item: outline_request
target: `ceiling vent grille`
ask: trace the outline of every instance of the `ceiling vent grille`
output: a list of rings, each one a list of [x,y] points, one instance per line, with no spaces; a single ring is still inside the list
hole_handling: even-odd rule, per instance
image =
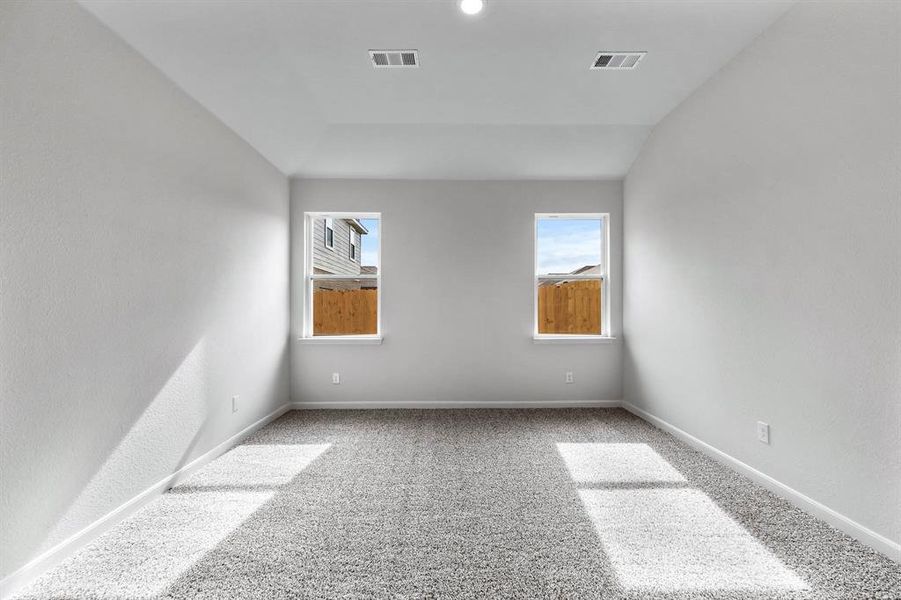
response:
[[[377,69],[388,68],[418,68],[420,64],[417,50],[370,50],[369,54],[373,67]]]
[[[646,52],[602,52],[598,53],[590,68],[593,70],[628,70],[635,69],[639,63],[646,54]]]

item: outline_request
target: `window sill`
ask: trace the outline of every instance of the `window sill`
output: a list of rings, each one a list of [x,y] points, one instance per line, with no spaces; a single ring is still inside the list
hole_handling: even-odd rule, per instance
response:
[[[383,342],[383,337],[379,335],[373,336],[327,336],[305,337],[299,337],[297,341],[303,344],[320,345],[379,345]]]
[[[533,343],[538,344],[611,344],[616,343],[617,337],[605,336],[583,335],[533,335]]]

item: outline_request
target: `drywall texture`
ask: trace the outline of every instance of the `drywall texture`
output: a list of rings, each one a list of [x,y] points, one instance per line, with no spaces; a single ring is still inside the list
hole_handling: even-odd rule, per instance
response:
[[[66,2],[5,2],[0,5],[0,90],[2,180],[0,184],[0,523],[0,577],[7,574],[287,401],[288,263],[288,184],[281,174],[79,6]],[[232,415],[230,405],[233,394],[241,394],[239,411]]]
[[[901,258],[899,52],[901,5],[886,3],[799,3],[657,127],[625,181],[625,379],[627,400],[896,542],[901,540]],[[755,421],[771,424],[771,446],[755,441]]]
[[[537,345],[533,343],[534,221],[535,212],[609,212],[611,216],[612,334],[618,337],[621,323],[621,182],[484,182],[292,180],[293,303],[292,397],[295,402],[475,403],[615,400],[621,398],[621,351],[619,342],[605,345]],[[304,242],[304,211],[381,211],[383,344],[378,346],[325,346],[296,341],[302,332]],[[563,384],[566,370],[574,371],[575,384]],[[341,385],[331,385],[331,373],[341,372]]]

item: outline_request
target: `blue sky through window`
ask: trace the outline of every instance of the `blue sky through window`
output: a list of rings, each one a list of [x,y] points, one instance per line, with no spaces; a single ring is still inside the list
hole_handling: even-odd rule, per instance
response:
[[[378,267],[378,251],[380,239],[380,224],[379,219],[360,219],[361,223],[366,227],[369,233],[362,236],[361,261],[361,266],[374,266]]]
[[[538,274],[563,273],[570,273],[582,267],[601,264],[601,219],[591,219],[539,218],[537,232]]]

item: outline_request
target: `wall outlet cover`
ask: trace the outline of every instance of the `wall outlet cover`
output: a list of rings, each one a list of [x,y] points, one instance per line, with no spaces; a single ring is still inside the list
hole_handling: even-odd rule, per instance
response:
[[[766,444],[770,444],[770,427],[768,424],[758,420],[757,425],[757,437],[759,442]]]

